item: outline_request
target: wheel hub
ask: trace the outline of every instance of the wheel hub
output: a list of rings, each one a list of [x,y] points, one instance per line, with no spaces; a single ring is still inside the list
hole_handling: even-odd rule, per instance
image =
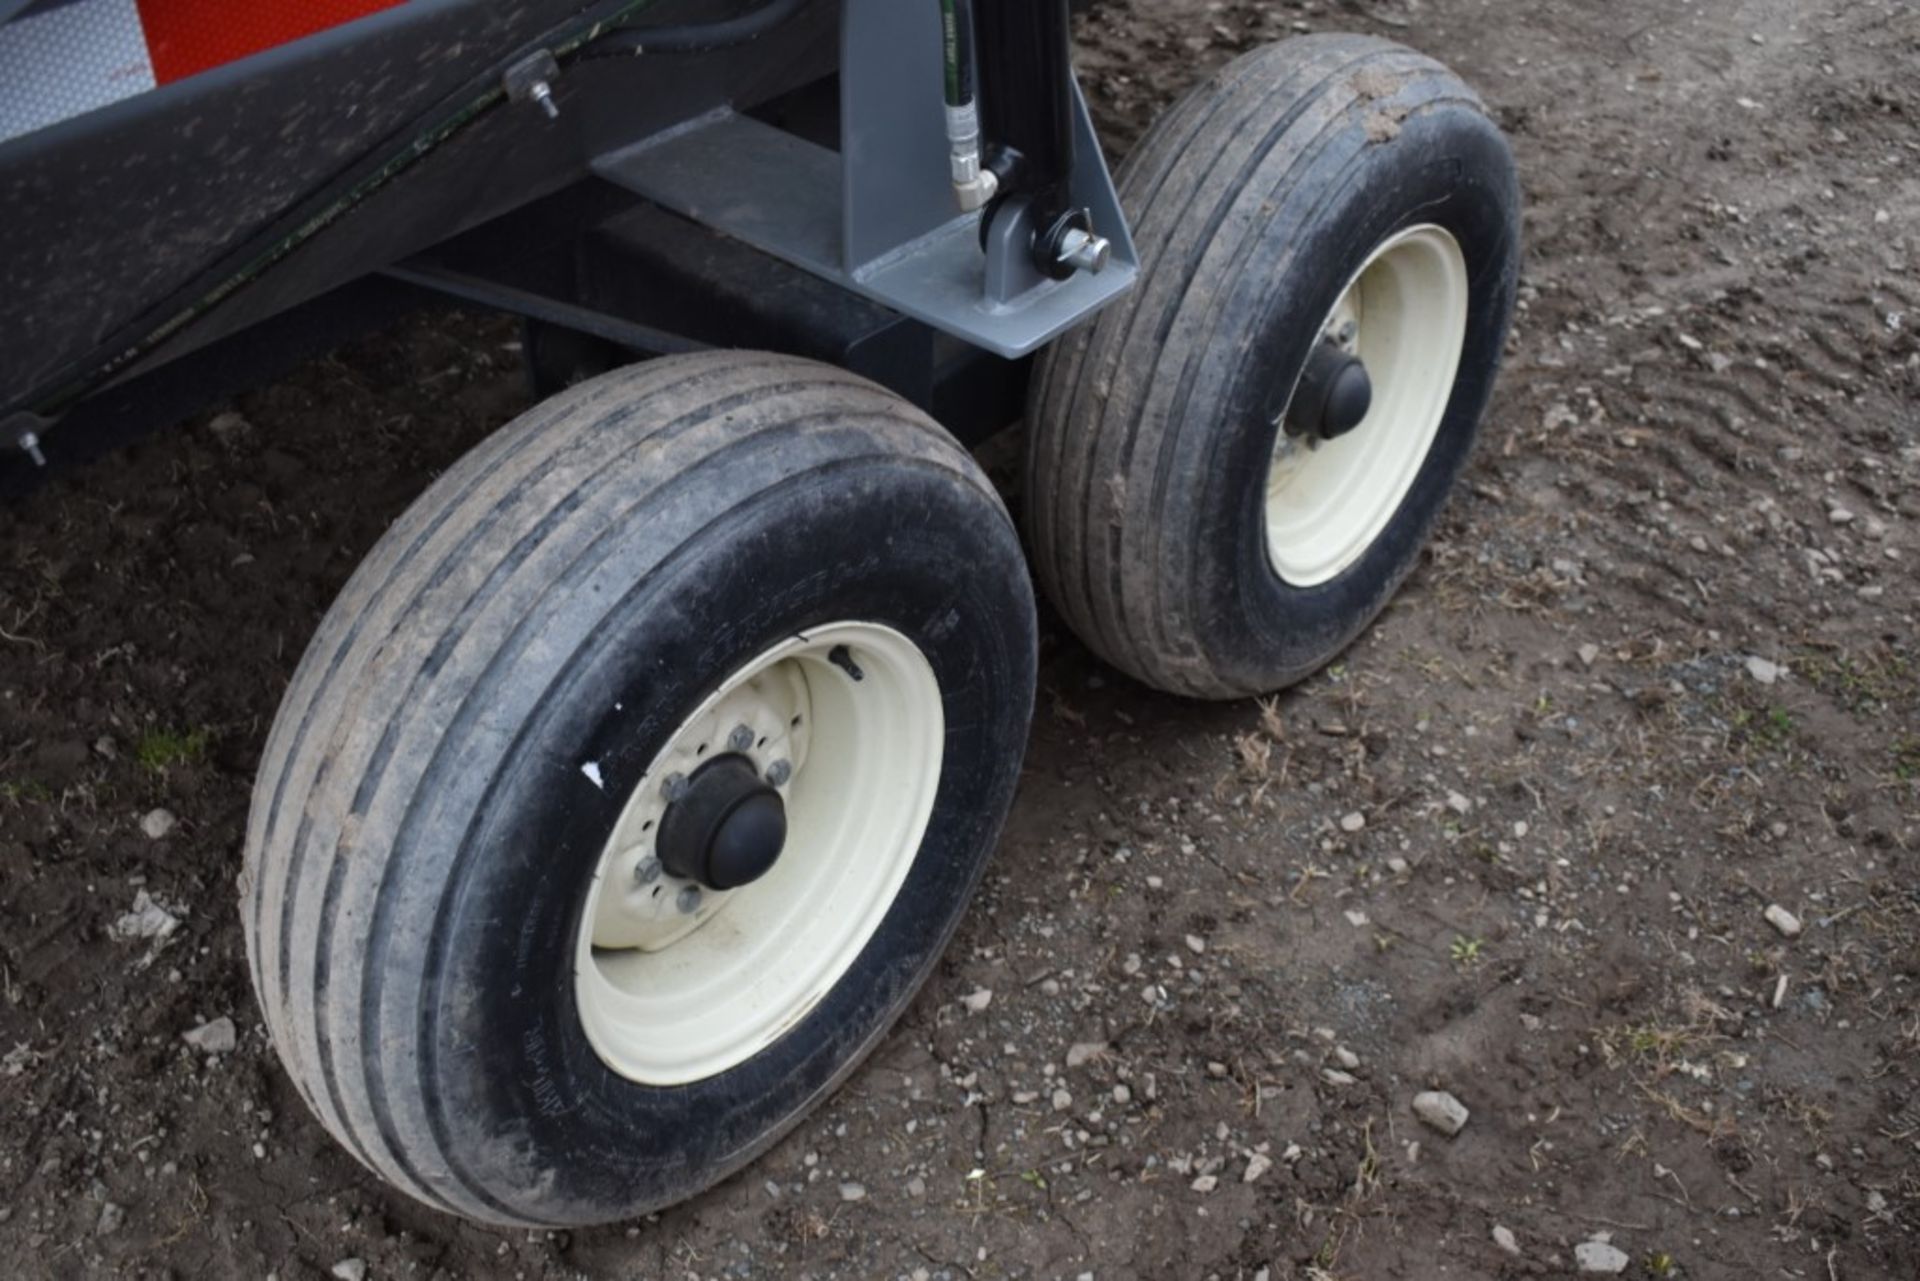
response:
[[[1373,383],[1363,359],[1330,339],[1316,343],[1287,412],[1286,426],[1289,434],[1325,441],[1342,437],[1361,425],[1370,413],[1374,398]]]
[[[832,990],[885,920],[914,863],[938,792],[944,746],[944,706],[935,672],[914,642],[882,624],[849,622],[814,628],[774,645],[736,670],[673,732],[635,784],[601,854],[575,941],[575,998],[584,1029],[604,1063],[629,1080],[662,1087],[705,1079],[745,1062],[792,1027]]]
[[[710,890],[727,891],[753,883],[769,872],[781,854],[787,835],[786,807],[778,791],[763,780],[753,762],[741,753],[728,753],[709,762],[694,773],[660,820],[657,848],[660,862],[671,875],[696,882]]]
[[[1286,409],[1275,418],[1276,438],[1266,486],[1265,521],[1270,564],[1280,581],[1298,589],[1322,586],[1352,569],[1386,530],[1410,493],[1442,425],[1464,350],[1471,290],[1464,253],[1449,231],[1424,224],[1401,232],[1377,247],[1354,276],[1324,321]]]

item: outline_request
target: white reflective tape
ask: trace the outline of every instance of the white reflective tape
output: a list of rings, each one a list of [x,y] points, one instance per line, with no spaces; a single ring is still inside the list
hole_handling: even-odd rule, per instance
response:
[[[0,26],[0,143],[16,138],[156,88],[157,82],[135,0],[76,0],[40,9]]]

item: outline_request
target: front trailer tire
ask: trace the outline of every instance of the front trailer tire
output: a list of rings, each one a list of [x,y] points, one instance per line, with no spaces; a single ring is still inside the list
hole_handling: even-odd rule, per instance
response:
[[[1070,626],[1105,660],[1158,690],[1223,700],[1270,692],[1302,680],[1341,652],[1383,608],[1411,569],[1467,460],[1493,386],[1512,312],[1519,267],[1519,190],[1509,147],[1473,92],[1437,63],[1385,40],[1316,35],[1255,50],[1223,68],[1158,121],[1120,174],[1120,186],[1143,258],[1135,292],[1048,352],[1037,375],[1029,419],[1026,525],[1037,579]],[[1439,384],[1430,418],[1411,427],[1412,454],[1377,475],[1341,475],[1317,508],[1330,531],[1345,518],[1348,547],[1313,548],[1314,520],[1293,533],[1303,552],[1270,539],[1269,482],[1296,386],[1332,315],[1382,248],[1457,244],[1458,344],[1439,343],[1427,363]],[[1386,451],[1374,417],[1332,447]],[[1381,495],[1377,520],[1351,505],[1370,483]],[[1300,514],[1278,501],[1276,528]]]
[[[886,392],[840,371],[781,357],[721,354],[661,360],[587,383],[532,411],[451,469],[386,535],[325,619],[280,710],[256,788],[242,885],[247,944],[268,1029],[290,1075],[323,1124],[370,1169],[432,1207],[477,1220],[527,1226],[585,1225],[633,1217],[699,1192],[768,1147],[854,1068],[926,979],[961,916],[1012,802],[1031,712],[1036,646],[1031,590],[1012,522],[970,457],[927,419]],[[583,1028],[573,975],[591,885],[625,801],[663,746],[731,671],[798,635],[848,619],[886,629],[917,649],[936,679],[945,736],[924,837],[878,923],[844,975],[758,1053],[700,1080],[648,1086],[608,1066]]]

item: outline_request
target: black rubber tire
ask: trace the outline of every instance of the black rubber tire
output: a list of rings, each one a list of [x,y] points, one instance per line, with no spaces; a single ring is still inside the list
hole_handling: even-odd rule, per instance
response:
[[[329,613],[295,677],[269,741],[253,802],[242,891],[247,943],[266,1023],[290,1075],[324,1125],[369,1168],[432,1207],[477,1220],[528,1226],[584,1225],[634,1217],[706,1188],[766,1148],[849,1073],[911,1000],[956,926],[1010,807],[1029,731],[1036,662],[1034,600],[1013,522],[970,456],[929,420],[888,392],[841,371],[781,356],[716,354],[661,360],[585,383],[528,414],[453,467],[385,536]],[[948,731],[933,817],[904,887],[851,972],[783,1037],[747,1064],[696,1084],[662,1090],[635,1085],[606,1068],[585,1039],[572,993],[573,942],[593,870],[624,799],[664,741],[717,683],[772,645],[810,626],[853,619],[887,624],[919,645],[939,680]],[[597,761],[605,790],[588,785],[580,762]]]
[[[1441,65],[1385,40],[1317,35],[1262,48],[1237,59],[1191,93],[1158,122],[1124,167],[1119,184],[1141,249],[1142,279],[1129,297],[1051,349],[1037,373],[1029,418],[1026,523],[1037,579],[1072,628],[1105,660],[1151,686],[1180,695],[1219,700],[1269,692],[1302,680],[1338,655],[1381,611],[1414,565],[1450,490],[1464,467],[1494,383],[1512,312],[1519,267],[1519,188],[1508,145],[1473,93]],[[1469,332],[1460,371],[1440,432],[1408,498],[1360,562],[1330,583],[1303,591],[1281,581],[1266,554],[1263,489],[1277,429],[1321,322],[1372,250],[1400,231],[1431,222],[1451,231],[1466,254],[1471,281]]]

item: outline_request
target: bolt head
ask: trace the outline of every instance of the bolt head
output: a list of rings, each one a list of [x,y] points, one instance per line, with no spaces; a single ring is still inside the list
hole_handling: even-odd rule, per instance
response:
[[[637,883],[643,885],[651,884],[659,879],[664,871],[659,858],[652,856],[647,856],[640,861],[635,869],[635,878]]]
[[[741,724],[732,731],[728,741],[729,748],[736,752],[744,752],[750,749],[754,744],[756,735],[749,725]]]
[[[783,786],[791,779],[793,771],[790,761],[782,759],[769,766],[765,775],[766,781],[771,785],[777,788]]]
[[[687,781],[684,775],[676,773],[669,775],[661,784],[661,797],[670,804],[680,799],[685,794]]]
[[[703,898],[703,892],[699,886],[687,886],[680,891],[677,900],[678,910],[683,914],[692,914],[701,908]]]

